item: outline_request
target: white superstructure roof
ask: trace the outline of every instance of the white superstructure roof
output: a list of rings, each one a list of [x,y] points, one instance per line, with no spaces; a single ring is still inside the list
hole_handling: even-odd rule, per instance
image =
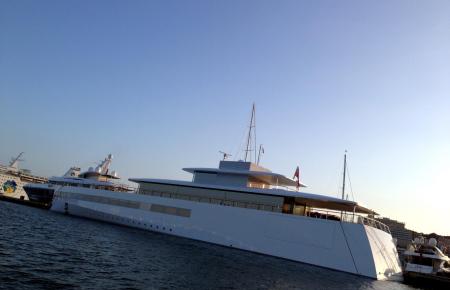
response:
[[[227,174],[234,175],[243,175],[259,179],[268,183],[272,185],[287,186],[293,186],[291,187],[297,186],[297,181],[286,177],[286,176],[276,173],[268,171],[243,170],[234,169],[236,170],[229,169],[207,168],[183,168],[184,171],[188,172],[193,174],[197,172],[206,173]],[[306,185],[300,182],[300,187],[306,187]]]
[[[148,183],[169,185],[210,189],[232,191],[254,194],[288,197],[292,197],[296,199],[296,201],[303,202],[309,206],[325,208],[331,208],[337,210],[350,211],[354,211],[359,213],[376,214],[375,212],[359,205],[355,202],[336,198],[324,195],[293,191],[282,189],[278,189],[274,188],[270,189],[265,189],[245,187],[239,187],[205,184],[195,183],[187,181],[183,181],[162,179],[132,178],[128,180],[130,181],[138,183]]]

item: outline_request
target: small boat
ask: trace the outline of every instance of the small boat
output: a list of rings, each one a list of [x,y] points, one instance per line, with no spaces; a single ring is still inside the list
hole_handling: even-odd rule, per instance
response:
[[[403,274],[405,283],[436,287],[450,287],[450,258],[444,254],[442,252],[437,246],[437,241],[433,237],[426,242],[423,237],[421,238],[416,238],[413,242],[403,254],[405,258],[405,264]]]

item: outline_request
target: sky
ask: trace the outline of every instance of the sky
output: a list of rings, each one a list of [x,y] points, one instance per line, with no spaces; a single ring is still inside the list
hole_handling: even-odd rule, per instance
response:
[[[418,231],[450,235],[450,190],[448,184],[450,174],[450,1],[236,1],[138,1],[21,1],[0,1],[0,163],[7,163],[12,156],[25,151],[22,167],[44,176],[61,175],[71,166],[90,167],[111,152],[115,157],[113,166],[125,180],[130,177],[148,177],[190,180],[191,176],[180,169],[184,167],[216,167],[221,157],[219,150],[231,153],[234,159],[242,158],[242,146],[249,121],[252,103],[256,104],[257,144],[263,144],[265,151],[260,164],[290,178],[299,164],[302,182],[309,186],[305,191],[339,197],[341,188],[344,150],[348,151],[349,181],[347,186],[349,198],[386,216],[406,223],[406,227]]]

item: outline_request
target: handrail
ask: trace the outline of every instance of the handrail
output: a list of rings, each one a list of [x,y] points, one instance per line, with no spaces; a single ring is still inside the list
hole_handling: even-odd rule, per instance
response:
[[[364,216],[359,214],[346,212],[342,212],[330,210],[326,210],[314,208],[310,208],[308,216],[314,218],[318,218],[334,220],[340,220],[344,222],[352,223],[361,224],[375,228],[386,232],[391,234],[389,227],[383,223],[375,219]]]
[[[173,198],[199,202],[204,202],[214,204],[218,204],[224,206],[229,206],[245,208],[276,212],[282,212],[282,207],[277,205],[251,202],[247,201],[228,199],[224,199],[213,197],[209,197],[190,195],[180,194],[176,193],[159,191],[142,189],[138,189],[137,194],[151,195],[153,196]]]
[[[224,199],[209,197],[189,195],[145,189],[140,188],[135,192],[138,194],[151,195],[155,196],[172,198],[217,204],[225,206],[229,206],[262,210],[276,212],[282,212],[282,207],[277,205],[269,204],[264,204],[252,202],[236,200]],[[361,224],[382,230],[390,234],[391,234],[389,227],[377,220],[354,213],[337,211],[335,210],[327,210],[315,208],[308,208],[307,213],[298,216],[305,216],[313,218],[319,218],[329,220],[341,221],[350,223]]]

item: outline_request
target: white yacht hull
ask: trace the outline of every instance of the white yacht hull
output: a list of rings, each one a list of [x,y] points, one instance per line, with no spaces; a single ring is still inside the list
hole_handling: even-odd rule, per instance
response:
[[[63,187],[55,192],[51,210],[74,215],[188,238],[288,259],[381,280],[388,279],[391,275],[401,273],[401,268],[396,248],[389,233],[365,225],[328,220],[236,207],[153,196],[76,187]],[[133,208],[79,199],[73,196],[80,193],[90,196],[134,202],[140,204],[138,208]],[[153,204],[190,210],[189,217],[166,213],[154,212],[149,209]]]

